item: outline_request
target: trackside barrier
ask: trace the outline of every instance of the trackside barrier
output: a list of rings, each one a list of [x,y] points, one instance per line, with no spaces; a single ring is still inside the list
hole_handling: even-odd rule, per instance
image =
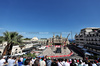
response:
[[[52,58],[55,57],[68,57],[72,55],[73,53],[72,51],[71,53],[67,55],[63,55],[55,56],[47,56]]]
[[[65,47],[61,45],[46,45],[46,47],[53,47],[51,46],[58,47]]]
[[[52,58],[55,57],[68,57],[72,55],[73,53],[72,51],[71,53],[67,55],[63,55],[55,56],[47,56]],[[45,57],[43,56],[37,56],[40,57]]]

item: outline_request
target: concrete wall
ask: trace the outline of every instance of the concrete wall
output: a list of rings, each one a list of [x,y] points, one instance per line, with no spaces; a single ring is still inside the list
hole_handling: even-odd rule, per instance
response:
[[[22,53],[22,49],[18,46],[20,45],[15,45],[17,46],[13,46],[12,50],[11,55],[16,55],[14,54]]]

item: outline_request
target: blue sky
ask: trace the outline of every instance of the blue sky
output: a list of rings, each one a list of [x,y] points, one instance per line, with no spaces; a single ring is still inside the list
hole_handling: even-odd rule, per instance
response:
[[[63,37],[66,37],[68,33],[71,31],[73,32],[73,36],[77,33],[79,33],[81,29],[88,27],[100,27],[100,0],[0,0],[0,32],[9,31],[16,31],[20,33],[26,37],[31,37],[29,38],[36,36],[39,38],[44,37],[52,37],[52,34],[33,34],[31,33],[30,35],[30,32],[66,32],[67,34],[64,34]],[[69,38],[71,38],[70,36]],[[23,33],[24,32],[26,33]]]

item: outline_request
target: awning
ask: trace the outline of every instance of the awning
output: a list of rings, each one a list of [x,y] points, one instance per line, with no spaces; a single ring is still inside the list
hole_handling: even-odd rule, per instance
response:
[[[32,48],[27,48],[22,50],[23,52],[32,50]]]
[[[42,46],[44,47],[40,47],[39,49],[45,49],[47,47]]]
[[[36,56],[41,58],[45,56]]]
[[[88,50],[84,48],[82,50],[86,51]]]
[[[83,46],[81,46],[79,45],[79,46],[76,47],[83,48]]]
[[[85,55],[93,56],[94,55],[88,52],[85,52]]]
[[[17,53],[19,54],[15,54],[15,56],[20,55],[27,54],[25,53]]]

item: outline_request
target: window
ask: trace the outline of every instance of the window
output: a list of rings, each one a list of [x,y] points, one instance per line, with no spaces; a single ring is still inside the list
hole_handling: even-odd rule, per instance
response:
[[[13,56],[13,51],[12,54]]]
[[[21,51],[18,52],[21,53]]]
[[[98,36],[98,33],[95,35]]]
[[[17,51],[14,53],[17,54]]]

